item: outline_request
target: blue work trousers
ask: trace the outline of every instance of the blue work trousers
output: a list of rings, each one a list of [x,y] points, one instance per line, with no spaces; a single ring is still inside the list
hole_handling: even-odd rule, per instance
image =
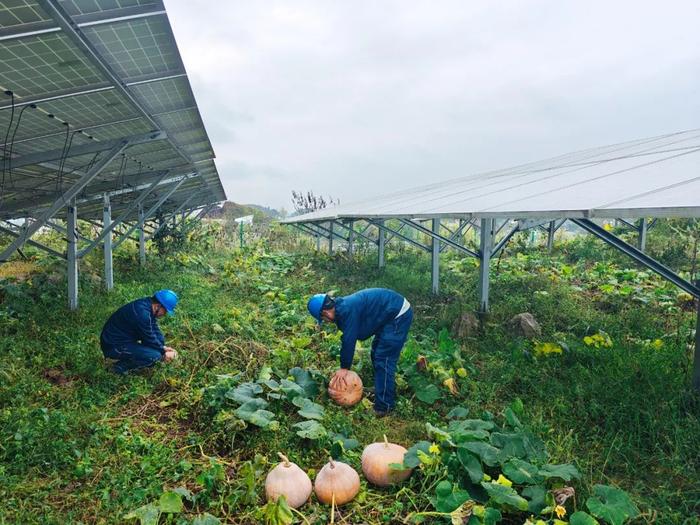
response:
[[[413,316],[413,311],[411,307],[404,314],[384,325],[374,337],[372,344],[371,357],[374,370],[375,396],[374,410],[383,412],[393,410],[395,403],[395,375],[401,350],[407,339]]]
[[[123,375],[130,371],[150,367],[163,358],[161,352],[157,349],[136,343],[131,343],[115,346],[109,345],[102,343],[102,350],[105,357],[118,360],[112,368],[113,372]]]

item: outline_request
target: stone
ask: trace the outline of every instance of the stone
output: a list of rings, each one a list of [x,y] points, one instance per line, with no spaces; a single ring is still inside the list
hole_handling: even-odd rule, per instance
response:
[[[538,322],[532,314],[526,312],[515,315],[510,321],[509,324],[515,335],[521,336],[529,339],[533,339],[541,336],[541,328]]]
[[[476,316],[472,313],[468,312],[460,315],[454,322],[452,328],[453,337],[459,338],[476,337],[480,329],[480,323]]]

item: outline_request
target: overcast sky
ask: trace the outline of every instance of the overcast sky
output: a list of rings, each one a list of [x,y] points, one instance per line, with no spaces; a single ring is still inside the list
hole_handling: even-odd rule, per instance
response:
[[[291,190],[310,190],[349,202],[401,188],[513,165],[583,148],[700,127],[700,1],[486,1],[287,0],[282,2],[250,0],[165,0],[169,17],[217,158],[217,165],[229,200],[291,209]]]

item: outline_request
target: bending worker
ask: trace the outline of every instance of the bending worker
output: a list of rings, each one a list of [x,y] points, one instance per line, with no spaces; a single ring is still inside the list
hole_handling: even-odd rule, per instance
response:
[[[400,353],[407,338],[413,317],[413,312],[410,304],[403,296],[392,290],[381,288],[372,288],[359,291],[351,295],[334,299],[327,294],[315,294],[308,302],[307,306],[310,313],[320,324],[323,320],[335,323],[342,332],[342,345],[340,359],[340,368],[330,381],[331,387],[342,387],[353,360],[357,340],[365,340],[374,335],[371,347],[371,357],[374,370],[375,398],[374,410],[376,415],[380,417],[393,410],[395,403],[395,375]]]
[[[130,371],[149,367],[161,360],[168,362],[177,357],[175,350],[165,345],[165,339],[157,324],[157,319],[162,317],[167,313],[172,316],[178,301],[177,295],[171,290],[159,290],[151,297],[142,298],[131,302],[121,307],[109,317],[103,328],[100,339],[101,343],[101,348],[105,357],[117,360],[111,370],[118,374],[125,374]]]

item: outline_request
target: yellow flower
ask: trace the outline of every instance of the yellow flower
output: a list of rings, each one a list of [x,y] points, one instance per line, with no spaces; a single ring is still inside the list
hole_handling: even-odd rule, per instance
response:
[[[511,487],[512,485],[512,481],[511,481],[502,474],[499,474],[499,476],[495,483],[502,485],[506,487]]]
[[[490,481],[493,479],[488,474],[484,473],[483,476],[482,480],[486,482]]]
[[[432,443],[429,448],[429,452],[432,454],[436,455],[440,454],[440,448],[437,444],[433,443]]]
[[[603,227],[605,231],[607,231],[609,232],[613,230],[613,226],[611,224],[607,223],[605,223]]]
[[[463,378],[467,376],[467,371],[464,367],[457,369],[456,372],[459,377]]]
[[[554,510],[556,514],[559,519],[563,518],[566,514],[567,511],[566,511],[565,507],[561,506],[562,505],[557,505]]]
[[[661,339],[657,339],[653,341],[652,346],[653,348],[658,350],[658,349],[662,348],[664,344],[662,340]]]

